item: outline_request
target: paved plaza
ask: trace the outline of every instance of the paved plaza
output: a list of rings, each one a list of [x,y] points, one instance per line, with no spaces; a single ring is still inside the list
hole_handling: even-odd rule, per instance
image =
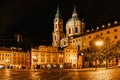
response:
[[[3,69],[5,70],[0,70],[0,80],[120,80],[120,68],[110,69],[104,69],[106,68],[101,69],[103,68],[99,69],[99,68],[96,70],[93,68],[89,69],[65,69],[61,70],[57,69],[47,70],[34,70],[36,71],[32,70],[7,70]]]

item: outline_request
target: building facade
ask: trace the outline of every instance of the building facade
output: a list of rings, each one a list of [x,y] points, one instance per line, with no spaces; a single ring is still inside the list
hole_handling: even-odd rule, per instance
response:
[[[32,69],[46,69],[44,68],[48,69],[51,68],[49,69],[53,68],[51,69],[55,68],[59,69],[62,68],[60,69],[65,68],[77,68],[79,63],[81,65],[82,65],[81,60],[82,61],[80,56],[79,59],[80,61],[78,62],[77,63],[78,55],[77,49],[71,46],[67,46],[67,47],[63,49],[59,49],[58,47],[49,46],[45,46],[41,45],[39,47],[35,48],[32,49],[31,56],[31,65]]]
[[[64,48],[70,45],[71,46],[77,49],[79,55],[80,53],[81,55],[80,51],[82,51],[90,47],[90,45],[91,47],[90,42],[93,40],[98,36],[102,37],[103,41],[105,41],[106,39],[106,42],[102,42],[105,44],[102,45],[107,46],[109,45],[107,43],[106,45],[107,41],[108,37],[109,38],[109,42],[112,44],[114,44],[118,41],[120,41],[120,35],[119,37],[120,31],[120,23],[117,21],[116,21],[112,23],[108,23],[107,25],[103,25],[100,27],[93,28],[90,30],[85,30],[85,23],[83,19],[79,19],[76,9],[76,7],[74,7],[73,13],[71,18],[66,22],[66,26],[65,27],[66,33],[64,32],[63,31],[63,23],[62,17],[58,17],[56,18],[57,13],[58,15],[58,9],[56,14],[54,20],[58,19],[60,19],[62,24],[59,26],[62,26],[62,27],[59,27],[59,31],[60,30],[62,30],[62,32],[61,34],[60,31],[59,32],[59,33],[57,33],[58,31],[55,32],[56,28],[55,27],[56,22],[54,21],[54,28],[53,33],[55,34],[52,34],[53,38],[53,42],[52,43],[54,44],[52,46]],[[114,59],[108,62],[112,63],[112,61],[114,65],[116,61],[115,61],[116,59]],[[57,42],[55,41],[59,42],[59,45],[54,45]],[[59,36],[59,39],[56,39],[55,36]],[[60,16],[60,12],[59,10],[59,14]],[[82,53],[83,55],[85,54],[83,53]],[[61,35],[63,36],[60,36]]]
[[[31,54],[31,65],[32,69],[37,69],[48,68],[46,69],[53,68],[63,68],[64,60],[63,61],[64,57],[63,54],[63,50],[58,50],[58,48],[57,47],[49,46],[44,46],[42,45],[36,48],[33,48]]]
[[[19,51],[15,51],[10,48],[0,48],[0,66],[3,67],[7,68],[8,69],[19,69],[26,68],[30,68],[30,53],[23,52]]]
[[[93,28],[90,30],[85,30],[85,23],[82,18],[81,20],[80,20],[77,13],[76,8],[75,6],[74,9],[72,16],[66,23],[66,28],[65,26],[66,34],[65,33],[64,31],[63,33],[63,21],[61,16],[60,13],[59,9],[57,9],[57,12],[54,19],[54,30],[52,36],[53,34],[53,43],[52,41],[53,45],[51,46],[60,47],[65,47],[69,45],[73,46],[77,48],[79,50],[85,49],[89,47],[89,42],[93,39],[98,35],[100,35],[100,36],[105,38],[109,37],[111,41],[111,42],[115,42],[119,40],[120,40],[119,33],[120,35],[120,26],[118,22],[116,21],[113,23],[108,23],[107,25],[103,25],[100,27],[96,27],[94,30]],[[59,46],[55,45],[54,44],[56,43],[59,42]],[[60,37],[57,39],[54,37],[56,36]],[[60,36],[61,35],[63,36]]]
[[[77,36],[83,34],[84,30],[85,24],[82,18],[82,20],[79,19],[76,9],[75,5],[74,7],[74,10],[71,18],[67,21],[66,26],[66,35],[63,29],[63,21],[61,16],[60,13],[59,9],[57,7],[57,12],[54,19],[54,28],[52,36],[53,36],[53,40],[52,45],[56,47],[65,47],[69,45],[69,40],[73,39],[74,36]]]
[[[77,59],[78,61],[78,56],[77,58],[78,54],[78,50],[75,48],[71,46],[67,46],[69,47],[64,48],[64,67],[67,68],[77,68],[78,64]]]

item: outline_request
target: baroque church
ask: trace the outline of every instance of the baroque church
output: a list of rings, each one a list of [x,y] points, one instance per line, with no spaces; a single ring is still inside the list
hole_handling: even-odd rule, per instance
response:
[[[63,24],[63,20],[59,10],[59,7],[57,7],[57,11],[54,19],[54,30],[52,34],[53,36],[53,40],[52,45],[55,47],[61,47],[61,48],[65,47],[69,45],[69,41],[71,40],[76,36],[82,35],[84,32],[85,24],[83,20],[79,19],[76,9],[75,5],[74,8],[71,18],[67,21],[65,29],[66,30],[66,34],[64,33],[63,28],[64,27]]]
[[[120,31],[120,24],[116,21],[112,24],[113,23],[109,23],[106,25],[102,25],[101,27],[97,27],[93,29],[93,28],[90,30],[85,30],[85,24],[83,19],[79,19],[77,12],[76,7],[74,6],[72,15],[70,19],[66,22],[65,28],[66,32],[64,32],[64,29],[62,16],[60,13],[59,7],[57,7],[57,10],[54,19],[54,29],[52,33],[53,38],[52,45],[53,46],[47,46],[41,45],[35,48],[32,48],[31,53],[31,67],[34,69],[38,69],[49,68],[47,69],[54,68],[78,68],[87,67],[90,65],[83,59],[85,59],[84,52],[82,52],[83,49],[83,51],[89,47],[90,47],[90,42],[94,40],[98,34],[102,39],[104,38],[104,39],[109,38],[110,40],[110,44],[115,43],[118,41],[120,41],[120,35],[119,37]],[[113,58],[111,61],[109,58],[109,64],[112,65],[116,65],[116,63],[119,63],[120,65],[120,59],[118,60],[117,58]],[[107,64],[107,61],[104,61],[101,63],[100,60],[96,60],[98,61],[97,65],[96,63],[97,62],[93,61],[92,66],[98,65],[101,64],[103,65]],[[103,39],[102,41],[103,41],[103,46],[106,46],[108,48],[106,45],[106,43]],[[107,51],[108,50],[106,48],[106,53]],[[101,46],[97,46],[95,47],[99,47]],[[109,57],[108,55],[107,57]]]
[[[79,19],[75,5],[73,11],[71,18],[66,22],[65,28],[66,32],[66,34],[63,30],[63,20],[59,10],[59,7],[57,7],[57,11],[54,18],[54,29],[52,33],[53,38],[52,45],[52,46],[56,47],[60,47],[63,48],[69,45],[73,46],[74,47],[79,50],[83,50],[88,48],[89,46],[90,48],[90,41],[95,39],[98,35],[104,38],[104,39],[109,38],[110,42],[113,43],[117,43],[115,42],[120,41],[120,35],[119,37],[120,31],[120,23],[118,21],[114,21],[113,23],[108,22],[107,24],[103,25],[99,26],[101,27],[92,28],[89,30],[85,30],[85,23],[83,19]]]

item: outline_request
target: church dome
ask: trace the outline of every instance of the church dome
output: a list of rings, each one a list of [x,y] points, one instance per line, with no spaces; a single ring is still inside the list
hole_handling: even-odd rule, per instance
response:
[[[74,5],[74,10],[72,16],[67,22],[67,25],[69,23],[73,23],[77,21],[80,22],[80,20],[77,14],[75,6]]]
[[[70,18],[67,22],[67,23],[76,22],[74,21],[79,21],[81,20],[77,17],[74,17]]]
[[[80,20],[77,14],[75,6],[74,5],[74,10],[71,18],[67,21],[66,26],[66,36],[70,37],[77,36],[81,34],[81,25],[82,25]]]

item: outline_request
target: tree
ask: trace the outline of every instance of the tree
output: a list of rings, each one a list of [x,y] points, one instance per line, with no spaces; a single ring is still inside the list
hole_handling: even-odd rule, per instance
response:
[[[116,65],[118,65],[118,60],[120,57],[120,41],[117,41],[113,47],[112,53],[113,51],[113,55],[116,59],[116,63],[117,61]]]
[[[115,43],[111,42],[110,38],[109,37],[105,38],[101,37],[102,36],[97,35],[94,39],[90,41],[89,46],[90,44],[89,49],[88,47],[85,51],[84,49],[85,56],[84,54],[85,61],[92,62],[90,61],[95,61],[96,63],[96,68],[97,66],[97,59],[100,63],[99,65],[102,63],[100,62],[106,61],[106,68],[108,68],[108,65],[109,61],[115,58],[116,58],[116,63],[117,61],[116,65],[117,63],[118,65],[118,61],[120,58],[120,41],[118,41]],[[99,47],[101,46],[96,46],[95,43],[96,42],[100,40],[102,40],[104,42],[103,46]]]
[[[96,46],[96,42],[101,40],[103,43],[103,38],[101,36],[97,35],[96,36],[93,40],[91,40],[89,44],[91,46],[85,50],[84,49],[85,57],[84,55],[85,61],[86,61],[90,63],[90,62],[94,62],[95,60],[96,69],[97,67],[97,60],[101,61],[103,58],[102,48],[100,46]]]

